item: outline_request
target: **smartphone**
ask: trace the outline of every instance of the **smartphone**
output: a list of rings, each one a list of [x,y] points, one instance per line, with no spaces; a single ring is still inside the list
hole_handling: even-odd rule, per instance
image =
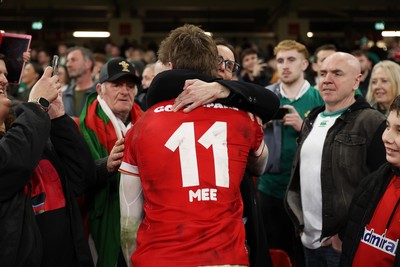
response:
[[[59,57],[58,55],[54,55],[52,60],[53,74],[53,75],[57,75],[58,73],[58,63]]]
[[[287,108],[281,108],[283,107],[279,108],[275,115],[273,116],[272,120],[282,120],[283,118],[289,111]]]

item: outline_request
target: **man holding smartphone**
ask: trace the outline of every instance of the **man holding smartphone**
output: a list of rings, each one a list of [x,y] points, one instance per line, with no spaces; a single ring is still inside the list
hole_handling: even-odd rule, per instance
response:
[[[260,199],[260,204],[263,216],[265,230],[270,247],[276,249],[281,249],[287,252],[291,258],[292,262],[298,266],[301,266],[302,256],[301,244],[298,239],[296,241],[292,224],[283,206],[283,199],[289,180],[291,172],[291,168],[296,148],[296,142],[304,119],[312,108],[324,104],[318,92],[304,78],[304,72],[308,66],[308,53],[307,49],[304,45],[293,40],[284,40],[277,45],[274,50],[280,82],[266,87],[277,95],[281,102],[281,108],[272,122],[267,124],[264,134],[264,138],[270,151],[270,155],[265,173],[260,177],[258,187]]]

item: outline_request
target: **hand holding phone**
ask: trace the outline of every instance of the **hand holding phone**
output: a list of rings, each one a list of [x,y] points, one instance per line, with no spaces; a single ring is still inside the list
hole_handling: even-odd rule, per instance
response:
[[[53,58],[52,62],[53,72],[53,76],[58,74],[58,63],[59,57],[58,55],[54,55]]]
[[[282,120],[285,115],[290,111],[286,108],[281,107],[281,109],[280,107],[274,116],[273,116],[272,120]]]

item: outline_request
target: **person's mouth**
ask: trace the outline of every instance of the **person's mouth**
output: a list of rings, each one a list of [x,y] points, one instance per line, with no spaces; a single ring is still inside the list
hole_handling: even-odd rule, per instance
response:
[[[387,147],[386,146],[386,151],[390,153],[398,152],[398,150]]]

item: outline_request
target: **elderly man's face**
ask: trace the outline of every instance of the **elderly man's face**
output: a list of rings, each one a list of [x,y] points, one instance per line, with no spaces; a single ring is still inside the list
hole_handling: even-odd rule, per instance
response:
[[[137,87],[132,78],[128,76],[124,76],[112,82],[104,82],[102,86],[99,85],[97,89],[99,95],[103,99],[114,114],[118,118],[125,122],[132,108],[134,102],[134,98],[137,93]]]

